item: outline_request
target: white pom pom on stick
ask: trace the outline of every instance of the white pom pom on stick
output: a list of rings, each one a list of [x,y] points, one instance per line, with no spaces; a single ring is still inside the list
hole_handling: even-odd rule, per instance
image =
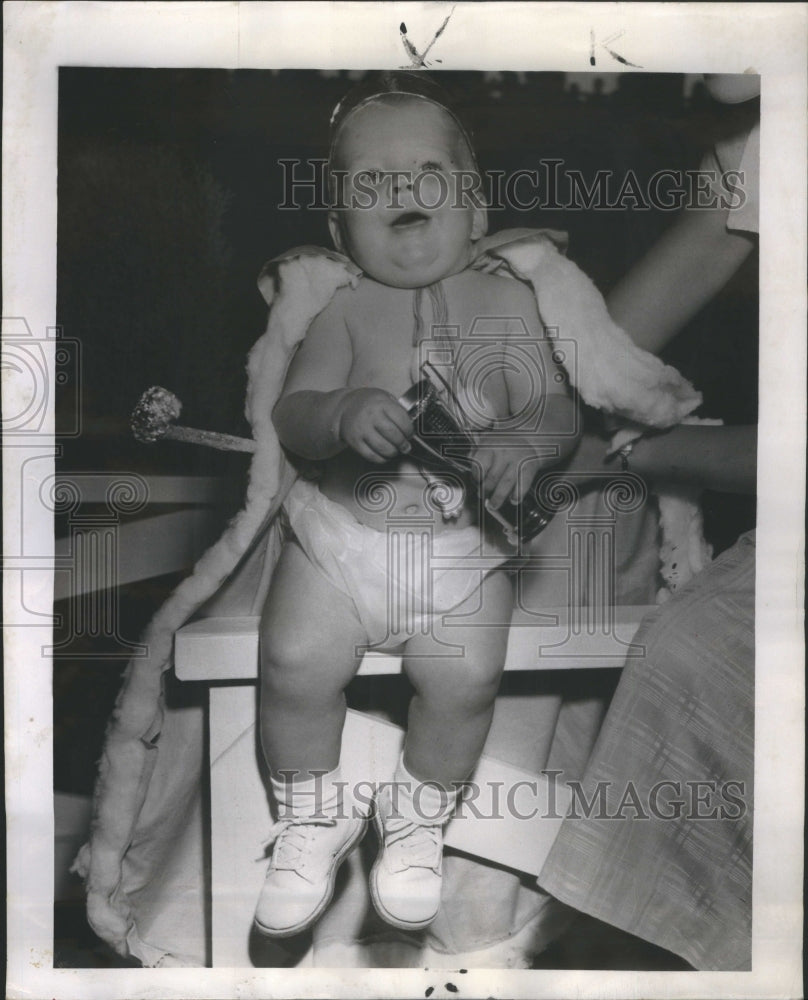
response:
[[[144,392],[133,411],[130,420],[130,424],[134,437],[142,443],[150,443],[163,438],[201,445],[229,451],[254,452],[256,447],[254,440],[218,432],[186,427],[174,423],[179,417],[182,407],[180,400],[168,390],[159,386],[153,386]]]

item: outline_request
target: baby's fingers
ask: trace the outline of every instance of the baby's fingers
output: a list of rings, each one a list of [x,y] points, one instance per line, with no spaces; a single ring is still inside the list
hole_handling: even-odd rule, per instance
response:
[[[494,509],[498,509],[507,498],[513,496],[514,490],[517,480],[517,471],[515,467],[511,465],[507,465],[502,471],[492,490],[488,496],[488,505]]]
[[[389,461],[401,453],[398,446],[390,441],[376,429],[366,434],[361,444],[364,448],[358,449],[363,456],[371,461],[378,463]]]
[[[473,456],[478,469],[480,488],[486,497],[491,497],[507,468],[508,463],[506,454],[491,448],[485,448],[480,450]]]
[[[396,452],[409,452],[411,449],[408,439],[412,431],[412,425],[405,413],[405,417],[410,426],[406,429],[410,432],[407,433],[392,419],[384,415],[377,423],[375,428],[376,432],[395,448]]]
[[[486,448],[480,448],[474,453],[473,460],[480,487],[485,492],[487,492],[487,487],[492,486],[493,482],[489,483],[488,481],[494,474],[495,467],[497,463],[497,455],[492,449]]]
[[[388,405],[384,407],[384,416],[389,423],[393,425],[400,434],[403,440],[409,439],[414,432],[414,424],[408,413],[398,401],[391,397]]]

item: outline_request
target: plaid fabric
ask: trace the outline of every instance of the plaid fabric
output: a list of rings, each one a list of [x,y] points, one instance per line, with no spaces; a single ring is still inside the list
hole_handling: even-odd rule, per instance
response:
[[[645,620],[635,641],[646,646],[646,657],[627,664],[582,781],[574,815],[566,819],[539,880],[541,887],[567,904],[682,956],[698,970],[743,970],[751,967],[752,828],[755,550],[753,534],[743,536],[683,590]],[[588,819],[585,812],[594,798],[595,806]]]

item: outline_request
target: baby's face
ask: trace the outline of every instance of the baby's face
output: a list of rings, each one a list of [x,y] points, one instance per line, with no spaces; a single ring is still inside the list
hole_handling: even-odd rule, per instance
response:
[[[463,138],[450,116],[429,102],[416,99],[397,106],[371,104],[355,112],[344,125],[339,138],[335,167],[346,172],[342,187],[342,202],[346,206],[331,213],[328,221],[337,248],[352,258],[368,275],[385,284],[405,288],[421,287],[463,270],[472,258],[472,242],[485,232],[485,209],[475,208],[469,195],[456,196],[462,182],[458,172],[470,173],[471,163]],[[406,172],[405,178],[392,176],[395,171]]]

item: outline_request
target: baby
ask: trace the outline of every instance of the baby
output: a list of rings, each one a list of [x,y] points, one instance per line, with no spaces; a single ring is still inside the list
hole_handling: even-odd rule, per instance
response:
[[[517,280],[468,268],[487,223],[475,157],[467,134],[439,88],[420,75],[377,77],[375,86],[338,106],[333,122],[330,168],[337,200],[328,222],[334,243],[363,272],[354,287],[342,287],[312,323],[290,366],[272,421],[287,451],[318,466],[318,483],[299,477],[284,504],[291,531],[275,572],[261,623],[261,737],[278,811],[273,853],[255,915],[256,928],[269,936],[291,936],[312,924],[331,901],[338,866],[364,834],[368,817],[341,783],[340,746],[346,708],[344,692],[367,648],[399,648],[413,692],[403,753],[392,782],[376,796],[374,815],[381,847],[370,878],[373,903],[384,921],[407,930],[425,927],[437,916],[441,889],[442,831],[455,806],[459,787],[473,771],[487,736],[504,661],[514,591],[504,564],[515,553],[482,512],[522,498],[537,471],[564,458],[574,448],[574,400],[556,370],[530,288]],[[473,487],[448,502],[432,534],[412,529],[407,557],[393,563],[385,511],[370,501],[381,483],[398,513],[419,525],[435,517],[434,496],[442,492],[414,459],[413,421],[399,399],[417,378],[428,345],[445,344],[457,381],[477,407]],[[483,342],[490,345],[474,391],[471,369],[462,376],[463,349]],[[534,344],[543,377],[525,378],[524,339]],[[518,417],[535,411],[540,403],[541,423],[526,434]],[[431,558],[440,566],[421,577]]]

